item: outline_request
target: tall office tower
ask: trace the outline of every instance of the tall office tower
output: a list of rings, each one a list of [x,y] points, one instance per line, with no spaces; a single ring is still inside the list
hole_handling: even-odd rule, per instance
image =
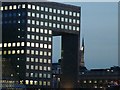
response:
[[[32,89],[49,88],[50,88],[52,84],[51,79],[52,79],[51,75],[52,59],[52,36],[61,35],[62,35],[62,39],[63,59],[63,68],[62,81],[63,85],[60,86],[64,88],[68,87],[74,87],[77,85],[78,75],[78,62],[79,58],[78,57],[79,53],[78,49],[79,47],[80,33],[80,8],[76,6],[69,5],[52,2],[10,2],[12,3],[3,2],[1,8],[3,17],[2,18],[2,43],[0,43],[0,47],[2,47],[2,51],[0,51],[0,54],[2,54],[3,58],[11,60],[12,67],[16,69],[15,70],[20,79],[20,83],[25,85],[28,90]],[[68,71],[68,68],[72,68],[70,69]],[[14,77],[14,74],[11,75]]]

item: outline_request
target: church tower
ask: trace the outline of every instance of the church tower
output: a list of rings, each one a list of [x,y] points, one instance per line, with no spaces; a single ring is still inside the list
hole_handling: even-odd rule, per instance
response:
[[[82,46],[80,48],[80,56],[81,54],[80,63],[80,67],[85,67],[84,56],[84,47],[85,49],[84,44],[84,38],[82,38]]]

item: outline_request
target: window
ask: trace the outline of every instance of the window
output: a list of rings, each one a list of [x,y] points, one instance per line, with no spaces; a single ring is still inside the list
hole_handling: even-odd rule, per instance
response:
[[[0,51],[0,55],[2,55],[2,51]]]
[[[25,83],[28,84],[29,84],[29,80],[26,80]]]
[[[44,59],[44,63],[47,63],[47,59]]]
[[[51,56],[51,52],[48,52],[48,56]]]
[[[48,45],[48,49],[51,49],[51,45]]]
[[[42,77],[42,73],[39,73],[39,77],[41,78]]]
[[[39,70],[42,70],[42,66],[39,66]]]
[[[15,47],[15,44],[17,43],[12,43],[12,46]]]
[[[57,24],[57,28],[60,28],[60,24]]]
[[[73,16],[76,16],[76,12],[73,12]]]
[[[44,11],[44,7],[41,7],[41,11]]]
[[[35,66],[35,70],[38,70],[38,66]]]
[[[8,43],[8,47],[11,47],[11,43]]]
[[[41,14],[41,18],[44,18],[44,16],[45,15]]]
[[[32,5],[32,9],[35,10],[35,5]]]
[[[70,31],[72,28],[72,26],[69,26]]]
[[[46,81],[43,81],[43,85],[46,86]]]
[[[57,13],[60,14],[60,10],[57,10]]]
[[[12,6],[9,6],[9,10],[12,10]]]
[[[61,25],[62,30],[64,27],[64,25]]]
[[[34,35],[33,35],[31,35],[31,39],[33,39],[34,41],[35,37]]]
[[[44,44],[44,48],[47,48],[47,44]]]
[[[51,41],[52,40],[50,36],[48,39],[48,41]]]
[[[42,63],[42,58],[40,58],[39,62]]]
[[[49,23],[49,27],[52,27],[52,23]]]
[[[43,55],[43,51],[40,51],[40,55]]]
[[[30,42],[27,42],[27,46],[30,47]]]
[[[32,13],[32,17],[35,17],[35,13]]]
[[[17,6],[15,5],[13,5],[13,9],[17,9]]]
[[[30,27],[27,27],[27,31],[30,31]]]
[[[39,32],[39,28],[36,28],[36,32],[38,33]]]
[[[56,25],[57,24],[53,23],[53,27],[56,27]]]
[[[29,62],[30,60],[29,56],[28,58],[27,56],[26,61]]]
[[[21,46],[24,46],[24,42],[21,42]]]
[[[41,21],[40,25],[43,26],[44,23]]]
[[[32,20],[32,24],[35,24],[35,20]]]
[[[64,14],[64,10],[61,10],[61,14]]]
[[[28,5],[28,9],[31,9],[31,5],[29,3]]]
[[[53,16],[53,20],[56,20],[56,16]]]
[[[29,69],[29,65],[26,65],[26,69]]]
[[[44,33],[47,34],[47,29],[46,30],[45,28]]]
[[[44,70],[46,71],[47,69],[45,65],[43,69]]]
[[[41,42],[40,47],[41,48],[43,48],[43,44]]]
[[[35,62],[38,62],[38,58],[35,58]]]
[[[27,39],[30,39],[30,35],[27,35]]]
[[[34,69],[34,67],[35,66],[31,65],[31,69]]]
[[[50,21],[52,18],[52,16],[50,14],[49,17]]]
[[[75,26],[73,26],[73,30],[75,30]]]
[[[73,19],[73,23],[76,23],[76,21],[77,20]]]
[[[48,67],[48,71],[52,70],[51,69],[51,67]]]
[[[65,11],[65,15],[68,15],[68,11]]]
[[[69,15],[72,16],[72,12],[70,10]]]
[[[28,12],[28,16],[31,16],[31,12]]]
[[[36,25],[39,25],[39,21],[36,21]]]
[[[57,20],[60,21],[60,17],[57,17]]]
[[[40,40],[43,41],[43,36],[40,36]]]
[[[24,5],[23,3],[22,8],[25,8],[25,4]]]
[[[31,50],[31,54],[34,54],[34,50]]]
[[[70,24],[72,21],[72,19],[69,19]]]
[[[2,43],[0,43],[0,49],[2,47]]]
[[[77,31],[79,31],[79,27],[77,27]]]
[[[8,10],[8,8],[9,7],[5,6],[5,10]]]
[[[31,47],[34,47],[34,43],[31,43]]]
[[[64,22],[64,18],[62,16],[61,21]]]
[[[39,18],[39,13],[38,14],[37,12],[36,17]]]
[[[17,50],[17,54],[20,54],[20,50]]]
[[[32,32],[35,32],[35,28],[32,28]]]
[[[53,13],[56,13],[56,9],[53,9]]]
[[[24,50],[21,50],[21,54],[24,54]]]
[[[30,80],[30,85],[33,85],[33,80]],[[31,77],[33,77],[32,75]]]
[[[48,24],[49,23],[45,22],[45,26],[48,26]]]
[[[68,29],[68,25],[65,25],[65,29]]]
[[[37,52],[36,50],[35,55],[38,55],[38,51]]]
[[[49,8],[49,12],[52,12],[52,8]]]
[[[34,62],[34,58],[31,58],[31,62]]]
[[[77,13],[77,17],[81,16],[80,15],[80,13]]]
[[[43,33],[43,29],[40,29],[40,33]]]
[[[12,50],[12,54],[15,54],[15,50]]]
[[[31,22],[31,20],[29,18],[27,22],[28,22],[29,25]]]
[[[27,50],[27,54],[30,54],[30,50]]]
[[[48,74],[48,78],[51,78],[51,76],[52,75]]]
[[[79,20],[77,20],[77,24],[79,24]]]
[[[48,8],[46,7],[45,6],[45,11],[48,12]]]
[[[7,47],[7,43],[4,43],[4,47]]]
[[[45,19],[48,19],[48,15],[45,15]]]
[[[44,37],[44,41],[47,41],[47,37]]]
[[[47,52],[44,52],[44,56],[47,56]]]
[[[37,5],[36,10],[40,10],[40,7],[38,6]]]
[[[39,36],[36,36],[36,40],[39,40]]]

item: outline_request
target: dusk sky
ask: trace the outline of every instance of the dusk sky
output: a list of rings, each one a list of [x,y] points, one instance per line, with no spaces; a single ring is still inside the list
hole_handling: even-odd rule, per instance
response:
[[[64,3],[80,6],[82,11],[81,14],[81,38],[84,37],[85,39],[85,64],[88,69],[95,68],[109,68],[109,67],[118,65],[118,3],[112,2],[111,3],[107,2],[108,3],[102,2],[104,3],[99,2],[95,3],[96,2],[83,2],[85,3],[77,2],[66,2]],[[54,37],[54,44],[53,42],[54,47],[53,58],[53,62],[57,62],[57,61],[60,57],[60,38],[58,38]]]

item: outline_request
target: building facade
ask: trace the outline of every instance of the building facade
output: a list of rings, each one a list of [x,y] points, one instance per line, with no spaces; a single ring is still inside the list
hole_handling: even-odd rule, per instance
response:
[[[72,83],[74,88],[77,82],[78,70],[78,63],[77,63],[79,59],[78,56],[79,41],[80,37],[79,38],[80,32],[80,8],[76,6],[68,5],[52,2],[21,2],[10,2],[12,3],[3,2],[1,7],[2,13],[2,42],[0,42],[0,48],[2,48],[1,52],[0,50],[0,56],[1,54],[4,59],[10,59],[11,61],[12,67],[16,69],[15,70],[17,74],[20,78],[19,82],[25,85],[28,90],[33,89],[47,88],[51,88],[52,78],[51,74],[52,74],[51,68],[52,66],[52,36],[61,35],[62,37],[62,49],[64,53],[63,56],[63,61],[64,65],[62,66],[63,70],[63,74],[62,79],[63,77],[63,83],[62,87],[67,87],[68,83],[69,82],[70,82],[70,86]],[[75,71],[75,75],[73,75],[69,76],[69,74],[74,71]],[[67,64],[68,60],[70,60],[70,64]],[[71,70],[68,70],[69,67],[71,67]],[[69,81],[68,80],[71,78],[71,80]],[[70,44],[69,48],[68,44]]]

